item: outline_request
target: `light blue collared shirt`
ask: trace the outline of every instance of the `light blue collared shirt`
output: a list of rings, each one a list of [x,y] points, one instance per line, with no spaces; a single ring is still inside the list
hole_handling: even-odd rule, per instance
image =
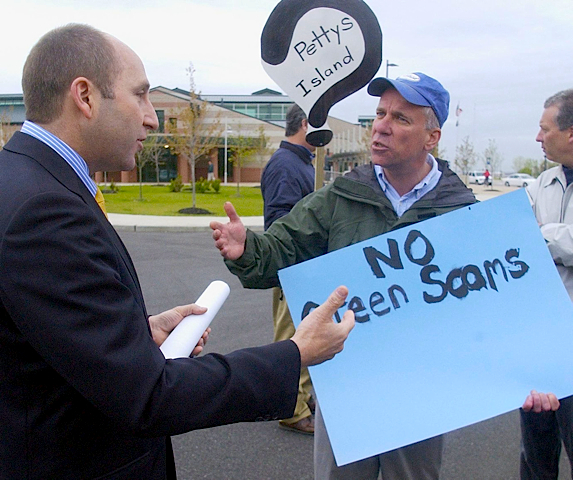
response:
[[[386,196],[390,201],[398,217],[402,216],[416,201],[434,188],[441,177],[442,173],[438,168],[438,163],[432,155],[428,154],[426,161],[431,167],[430,172],[409,192],[401,196],[398,193],[385,177],[383,169],[380,165],[374,165],[376,176],[380,185]]]
[[[89,169],[84,159],[63,141],[54,135],[33,122],[26,120],[21,128],[21,132],[30,135],[48,146],[61,156],[71,167],[94,197],[97,192],[97,187],[95,183],[91,178],[89,174]]]

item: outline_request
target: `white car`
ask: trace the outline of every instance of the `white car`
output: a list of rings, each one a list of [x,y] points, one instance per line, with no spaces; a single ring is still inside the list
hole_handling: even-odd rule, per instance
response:
[[[535,178],[528,174],[522,173],[516,173],[503,178],[502,180],[505,186],[526,187],[532,184],[537,181]]]
[[[476,171],[472,171],[467,173],[468,183],[472,183],[482,185],[485,181],[485,177],[484,172]]]

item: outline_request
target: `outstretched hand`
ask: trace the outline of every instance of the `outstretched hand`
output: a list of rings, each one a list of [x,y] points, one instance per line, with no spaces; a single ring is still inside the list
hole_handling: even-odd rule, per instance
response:
[[[153,338],[157,345],[161,346],[166,339],[173,330],[186,316],[193,315],[200,315],[206,312],[207,308],[192,304],[183,306],[179,306],[159,314],[149,317],[149,322]],[[198,343],[192,352],[191,356],[199,355],[207,342],[211,330],[209,327],[203,334]]]
[[[526,412],[532,411],[536,413],[552,411],[556,411],[560,407],[560,402],[553,393],[541,393],[531,389],[531,393],[527,396],[522,408]]]
[[[344,286],[339,286],[324,303],[311,312],[300,324],[292,338],[299,348],[302,367],[316,365],[332,358],[343,349],[344,343],[355,324],[354,314],[353,310],[347,310],[340,323],[336,323],[333,319],[334,314],[344,303],[348,294],[348,289]]]
[[[215,241],[215,245],[219,250],[222,256],[228,260],[236,260],[242,256],[245,248],[246,234],[246,230],[235,210],[233,206],[230,202],[225,202],[224,207],[225,211],[228,216],[230,221],[226,225],[216,221],[210,222],[210,227],[213,231],[212,237]]]

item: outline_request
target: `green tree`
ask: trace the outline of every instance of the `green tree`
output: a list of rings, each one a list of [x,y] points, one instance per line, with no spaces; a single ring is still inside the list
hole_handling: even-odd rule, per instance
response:
[[[136,156],[136,165],[138,169],[139,191],[140,193],[139,200],[143,200],[142,190],[143,176],[143,168],[148,164],[152,163],[155,165],[156,177],[156,183],[159,184],[159,162],[164,152],[166,143],[164,137],[154,134],[149,134],[143,144],[143,148]]]
[[[526,173],[535,177],[544,171],[559,164],[546,160],[541,160],[519,156],[513,159],[513,169],[518,173]]]
[[[175,153],[186,157],[190,166],[192,190],[192,208],[196,208],[196,180],[195,169],[197,161],[202,157],[207,156],[219,145],[222,131],[220,120],[215,108],[206,101],[201,100],[200,95],[196,90],[193,65],[191,63],[187,69],[190,83],[190,100],[188,105],[177,112],[178,121],[176,125],[168,124],[168,130],[171,135],[170,146]]]
[[[264,125],[260,124],[257,130],[260,147],[256,153],[261,170],[263,169],[272,153],[269,143],[270,138],[265,134],[265,130]]]
[[[457,169],[466,176],[466,184],[467,182],[467,173],[472,169],[474,165],[476,160],[476,156],[473,145],[470,141],[467,135],[462,141],[460,145],[456,146],[456,154],[454,162]]]
[[[237,185],[236,197],[240,197],[240,186],[241,168],[257,154],[261,154],[268,150],[268,138],[265,134],[262,126],[258,128],[256,136],[251,135],[243,124],[239,123],[234,127],[235,133],[230,138],[230,149],[231,153],[230,160],[233,164],[235,168],[235,181]]]
[[[500,153],[497,146],[495,139],[489,139],[487,148],[484,151],[482,155],[482,159],[484,163],[484,167],[489,167],[490,172],[493,177],[494,172],[497,172],[501,171],[501,166],[503,162],[503,158]]]
[[[159,169],[160,162],[165,152],[170,147],[165,136],[161,134],[151,133],[147,137],[143,144],[143,149],[139,154],[147,160],[144,164],[153,163],[155,171],[156,184],[160,184],[159,174],[160,176]],[[139,178],[142,179],[142,171],[139,171]]]

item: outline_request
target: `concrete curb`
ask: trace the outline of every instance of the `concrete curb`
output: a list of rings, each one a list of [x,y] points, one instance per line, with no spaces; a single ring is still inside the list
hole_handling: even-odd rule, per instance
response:
[[[166,231],[173,232],[183,232],[196,231],[211,232],[209,225],[214,220],[225,224],[228,220],[228,217],[198,216],[189,217],[179,216],[163,216],[141,215],[115,214],[111,213],[108,216],[110,222],[117,231],[136,232],[150,232],[148,231],[162,232]],[[242,217],[243,224],[248,228],[255,231],[263,231],[264,220],[261,215],[260,217]]]

